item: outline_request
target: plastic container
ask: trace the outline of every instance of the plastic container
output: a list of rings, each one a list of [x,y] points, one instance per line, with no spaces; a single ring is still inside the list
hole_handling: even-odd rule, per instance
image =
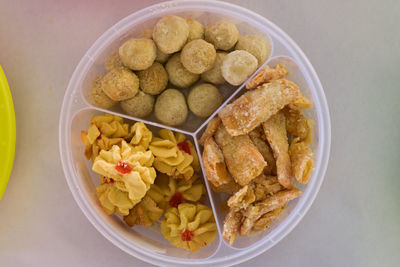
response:
[[[322,183],[327,165],[330,147],[330,122],[327,104],[321,84],[311,64],[295,43],[281,30],[275,25],[261,16],[244,8],[223,2],[215,1],[175,1],[162,3],[144,9],[125,18],[109,29],[95,42],[82,59],[73,74],[66,92],[60,116],[59,134],[61,160],[69,187],[82,211],[99,231],[114,244],[126,252],[149,263],[166,266],[208,265],[221,266],[233,265],[250,259],[266,251],[277,243],[292,230],[309,209]],[[90,164],[84,157],[83,152],[84,148],[80,140],[80,132],[87,128],[91,116],[107,112],[124,117],[130,122],[143,121],[152,129],[160,127],[182,132],[193,139],[201,157],[201,149],[196,141],[211,118],[216,115],[217,111],[206,120],[200,120],[191,115],[183,127],[175,128],[163,126],[150,117],[143,120],[124,115],[119,108],[108,110],[95,107],[91,102],[88,93],[93,78],[105,71],[103,65],[108,56],[130,36],[139,35],[142,30],[153,26],[157,20],[167,14],[176,14],[186,17],[193,17],[205,24],[224,18],[235,23],[241,34],[257,34],[269,39],[271,43],[271,57],[256,72],[266,64],[274,65],[281,61],[288,66],[290,73],[289,79],[298,84],[304,94],[312,101],[313,108],[306,113],[313,123],[313,138],[311,146],[315,156],[315,167],[309,184],[302,187],[303,195],[299,198],[290,202],[286,211],[277,222],[261,233],[252,237],[238,238],[232,246],[226,243],[221,236],[222,225],[224,217],[220,210],[220,204],[226,200],[222,194],[213,193],[205,179],[208,195],[208,201],[214,212],[218,228],[218,236],[211,245],[194,253],[174,248],[163,238],[156,225],[152,228],[138,227],[130,228],[121,221],[119,217],[106,215],[99,204],[95,192],[95,188],[98,178],[91,170]],[[238,87],[228,86],[222,88],[225,102],[221,107],[243,92],[245,83]]]

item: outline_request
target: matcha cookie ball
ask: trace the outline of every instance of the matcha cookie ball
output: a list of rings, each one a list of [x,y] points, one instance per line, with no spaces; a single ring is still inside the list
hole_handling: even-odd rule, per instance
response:
[[[141,118],[145,117],[151,114],[152,110],[153,110],[154,102],[155,101],[153,96],[145,93],[143,91],[139,90],[139,91],[134,97],[120,102],[120,105],[123,110],[129,115],[136,117]]]
[[[119,54],[123,65],[133,70],[143,70],[149,68],[153,63],[156,57],[156,48],[155,44],[152,39],[142,38],[132,38],[125,42],[119,49]]]
[[[268,58],[270,54],[270,51],[269,44],[267,41],[260,37],[255,35],[246,35],[244,36],[240,36],[238,41],[235,47],[235,50],[244,50],[248,52],[257,58],[259,65],[263,64]]]
[[[110,98],[115,101],[120,101],[128,99],[134,97],[138,91],[139,87],[139,80],[137,76],[130,70],[124,67],[119,67],[113,69],[104,75],[101,79],[101,86],[105,94]]]
[[[189,27],[189,34],[187,39],[187,43],[188,42],[198,39],[204,39],[204,28],[202,24],[196,20],[195,20],[191,18],[187,18],[186,21]]]
[[[180,57],[180,53],[177,53],[172,56],[168,61],[166,65],[166,71],[167,71],[170,83],[178,87],[183,89],[188,88],[192,85],[199,79],[200,75],[192,73],[185,68],[181,62]]]
[[[118,50],[117,50],[108,58],[104,65],[107,72],[108,72],[113,69],[119,67],[123,66],[123,64],[120,58]]]
[[[215,61],[213,67],[209,70],[201,74],[201,78],[206,82],[208,82],[217,85],[223,84],[226,82],[223,76],[222,77],[221,67],[224,60],[227,54],[226,52],[217,52]]]
[[[213,45],[201,39],[197,39],[190,42],[186,44],[182,50],[180,58],[183,65],[187,70],[191,72],[196,74],[200,74],[212,68],[216,57],[216,51]]]
[[[157,46],[163,53],[168,54],[174,53],[181,50],[187,40],[189,33],[189,27],[185,19],[178,16],[172,15],[167,15],[160,19],[155,26],[153,32],[153,39],[157,45]]]
[[[238,28],[237,30],[236,26],[232,23],[227,21],[219,21],[209,24],[205,28],[205,41],[212,43],[215,47],[215,49],[226,50],[232,49],[238,40],[239,36]]]
[[[156,101],[154,112],[157,119],[162,123],[171,126],[175,126],[180,125],[185,122],[188,114],[188,111],[184,95],[179,91],[175,89],[167,89],[160,95],[158,97]]]
[[[151,67],[145,70],[141,71],[138,72],[137,75],[139,79],[139,85],[143,92],[153,95],[157,95],[161,93],[166,87],[168,83],[168,75],[165,69],[161,63],[155,62]]]
[[[222,104],[223,98],[217,87],[210,84],[206,83],[198,85],[191,89],[188,96],[188,104],[189,108],[196,116],[201,117],[208,117]]]
[[[258,64],[257,59],[253,55],[246,51],[242,50],[237,50],[228,54],[225,58],[222,64],[221,70],[224,78],[227,82],[233,85],[239,85],[248,79],[257,68]]]
[[[107,109],[112,107],[116,105],[118,101],[115,101],[110,98],[104,93],[102,88],[101,85],[101,79],[102,79],[104,75],[100,75],[95,78],[92,84],[90,92],[91,97],[95,105],[99,107]]]

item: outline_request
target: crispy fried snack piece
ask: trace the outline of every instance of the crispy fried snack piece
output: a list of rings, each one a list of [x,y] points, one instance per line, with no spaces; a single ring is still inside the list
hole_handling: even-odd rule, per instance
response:
[[[288,106],[283,109],[283,110],[286,120],[286,129],[288,133],[294,137],[299,137],[300,141],[304,141],[307,145],[310,144],[311,140],[311,129],[310,122],[304,114],[299,110],[293,109]]]
[[[300,110],[307,109],[311,108],[311,104],[309,100],[304,95],[300,93],[300,94],[293,102],[288,105],[290,108]]]
[[[253,235],[263,230],[275,221],[279,219],[280,215],[282,214],[286,207],[287,206],[283,206],[281,207],[276,209],[263,215],[255,222],[253,227],[247,235],[248,236]]]
[[[261,85],[256,89],[247,92],[231,104],[224,107],[218,114],[230,135],[235,136],[246,134],[268,119],[280,110],[286,105],[294,101],[299,95],[299,88],[294,83],[284,79],[280,79]]]
[[[205,140],[210,137],[214,135],[218,128],[221,123],[221,120],[218,118],[220,117],[215,117],[211,119],[207,125],[205,132],[204,132],[199,140],[199,144],[202,145],[204,145]]]
[[[265,121],[262,125],[269,143],[273,151],[274,157],[276,159],[276,163],[278,180],[285,188],[291,188],[293,185],[293,181],[291,171],[291,163],[288,151],[288,140],[286,130],[286,126],[285,117],[282,112],[278,112],[278,113],[272,116],[269,120]]]
[[[245,209],[256,200],[256,196],[254,192],[254,185],[246,185],[239,190],[232,196],[228,199],[227,205],[233,210],[240,211],[238,210]]]
[[[237,191],[241,188],[239,184],[235,182],[235,181],[229,172],[228,173],[228,183],[224,184],[221,185],[217,187],[212,184],[211,185],[212,190],[217,193],[225,193],[231,195]]]
[[[296,188],[291,189],[278,192],[275,194],[266,198],[265,200],[258,202],[253,205],[249,206],[246,210],[245,209],[242,215],[246,217],[244,220],[240,230],[240,235],[248,235],[253,227],[256,221],[262,216],[267,213],[284,206],[291,200],[301,195],[301,191]]]
[[[292,171],[295,178],[299,183],[306,184],[308,183],[311,176],[314,165],[314,162],[312,150],[303,142],[299,142],[299,138],[295,138],[292,142],[289,148],[289,153],[292,165]]]
[[[289,72],[285,65],[281,64],[277,64],[272,69],[271,67],[267,65],[250,81],[246,84],[246,89],[247,89],[251,90],[264,83],[267,83],[273,80],[281,79],[289,75]]]
[[[253,188],[256,197],[256,201],[264,200],[264,199],[270,195],[273,195],[278,192],[284,190],[284,188],[279,182],[276,176],[267,176],[263,174],[260,175],[251,182],[254,184],[254,190]]]
[[[213,137],[210,137],[205,140],[204,147],[203,155],[202,159],[205,172],[207,178],[213,185],[217,187],[221,185],[229,183],[228,173],[224,159],[223,153],[216,143]]]
[[[220,126],[215,134],[215,141],[222,150],[225,160],[227,166],[229,171],[237,183],[242,186],[248,184],[251,180],[260,175],[266,165],[266,163],[257,148],[251,141],[250,137],[248,135],[236,136],[231,136],[221,124]]]
[[[267,164],[265,167],[263,172],[268,175],[272,174],[276,174],[276,162],[274,158],[272,150],[268,143],[261,138],[261,134],[257,132],[259,128],[258,126],[256,129],[249,133],[249,136],[254,144],[262,155]]]
[[[242,223],[242,213],[238,211],[230,210],[225,219],[223,229],[223,237],[229,244],[233,244],[233,243],[238,236],[239,235],[240,227]]]

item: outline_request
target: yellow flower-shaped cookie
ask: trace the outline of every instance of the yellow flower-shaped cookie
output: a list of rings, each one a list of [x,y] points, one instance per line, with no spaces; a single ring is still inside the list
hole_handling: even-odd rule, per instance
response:
[[[181,203],[188,202],[198,202],[205,193],[205,188],[203,183],[201,179],[195,173],[189,180],[179,179],[178,180],[168,176],[162,173],[159,173],[156,178],[155,182],[147,193],[147,195],[157,203],[159,207],[165,210],[172,207],[178,207]]]
[[[133,201],[128,197],[128,193],[120,190],[114,184],[114,180],[111,178],[106,178],[102,176],[101,179],[101,184],[96,188],[96,192],[101,205],[107,214],[111,215],[115,212],[121,215],[128,215],[130,210],[134,205]]]
[[[115,145],[108,151],[102,150],[99,155],[95,158],[92,169],[97,173],[106,177],[112,178],[115,180],[114,185],[120,190],[128,193],[128,197],[135,205],[143,198],[150,187],[154,182],[156,175],[155,169],[152,166],[154,158],[151,151],[137,151],[131,146],[124,141],[121,142],[121,147]]]
[[[140,122],[136,122],[132,127],[131,129],[131,133],[132,137],[130,141],[130,145],[134,146],[135,150],[142,150],[144,151],[148,149],[149,145],[152,140],[152,132],[146,127],[144,123]]]
[[[210,208],[201,204],[195,204],[183,203],[178,206],[178,208],[171,208],[165,213],[165,217],[161,224],[161,231],[165,238],[173,245],[179,248],[183,248],[194,252],[200,248],[209,245],[215,238],[217,229],[213,214]]]
[[[191,178],[195,171],[199,170],[199,164],[196,152],[192,144],[187,140],[183,134],[179,133],[174,134],[171,130],[163,129],[159,131],[160,138],[154,137],[149,147],[155,157],[154,166],[159,172],[164,173],[175,178],[183,178],[187,180]]]
[[[160,219],[163,213],[163,209],[158,207],[156,202],[147,195],[134,207],[134,208],[130,210],[128,215],[124,217],[124,221],[131,227],[135,225],[150,226],[155,222]]]

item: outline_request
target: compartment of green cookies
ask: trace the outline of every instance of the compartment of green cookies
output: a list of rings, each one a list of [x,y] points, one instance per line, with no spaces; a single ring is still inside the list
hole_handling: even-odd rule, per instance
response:
[[[189,132],[195,132],[220,105],[269,58],[273,51],[273,45],[269,36],[264,32],[247,23],[226,15],[195,11],[186,13],[175,13],[133,23],[115,31],[116,38],[110,43],[105,43],[102,50],[95,55],[90,55],[92,62],[81,88],[82,94],[87,103],[101,109],[123,114],[133,119],[140,119],[154,123],[160,126],[168,126]]]

